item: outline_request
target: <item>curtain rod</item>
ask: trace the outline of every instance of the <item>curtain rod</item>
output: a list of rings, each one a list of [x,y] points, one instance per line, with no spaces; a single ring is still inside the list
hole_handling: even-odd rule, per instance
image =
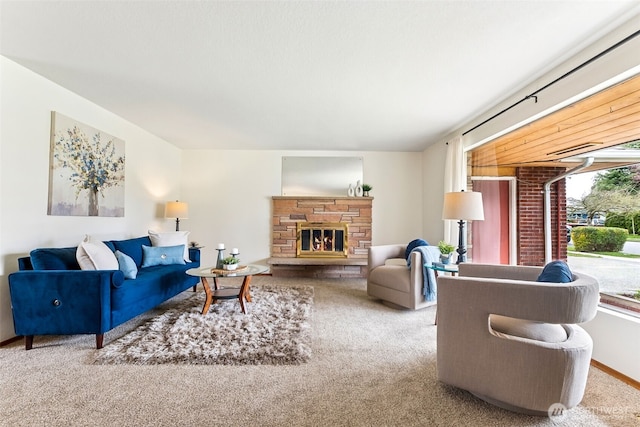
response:
[[[537,104],[537,94],[569,76],[607,54],[636,37],[640,34],[640,29],[620,41],[601,52],[562,75],[529,95],[497,113],[480,123],[463,133],[462,134],[463,136],[482,126],[492,120],[501,115],[525,101],[529,99],[534,98]]]

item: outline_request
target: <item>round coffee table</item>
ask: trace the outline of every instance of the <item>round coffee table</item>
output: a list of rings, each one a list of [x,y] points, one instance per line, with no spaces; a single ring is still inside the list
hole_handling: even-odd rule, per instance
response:
[[[250,287],[250,283],[253,275],[263,273],[268,270],[268,266],[258,265],[247,265],[238,267],[238,269],[226,271],[217,269],[215,267],[193,268],[186,271],[186,273],[192,276],[200,277],[205,293],[206,297],[202,312],[203,315],[207,313],[212,303],[225,299],[238,299],[241,307],[242,312],[246,314],[247,308],[244,301],[251,302]],[[242,277],[243,281],[241,287],[219,287],[217,278],[230,278],[232,277]],[[215,289],[211,290],[208,279],[213,279]]]

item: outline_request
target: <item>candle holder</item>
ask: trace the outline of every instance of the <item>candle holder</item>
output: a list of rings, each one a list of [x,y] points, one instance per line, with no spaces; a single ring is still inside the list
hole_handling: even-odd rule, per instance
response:
[[[219,269],[223,268],[223,264],[222,262],[224,258],[224,248],[220,249],[217,249],[218,253],[217,259],[216,268]]]

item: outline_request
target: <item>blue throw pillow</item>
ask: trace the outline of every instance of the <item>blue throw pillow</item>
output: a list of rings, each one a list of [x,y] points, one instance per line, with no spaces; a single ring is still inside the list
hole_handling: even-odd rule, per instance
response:
[[[136,264],[137,267],[140,268],[142,264],[142,245],[152,246],[151,240],[147,235],[142,237],[134,238],[110,242],[114,247],[114,251],[118,250],[126,254],[132,258]]]
[[[422,246],[429,246],[428,242],[422,239],[415,239],[410,242],[407,246],[405,252],[405,259],[407,259],[408,261],[411,252],[415,247]]]
[[[122,252],[116,250],[115,253],[119,266],[119,270],[123,272],[125,279],[135,279],[137,276],[138,270],[134,260],[130,257]]]
[[[542,272],[537,279],[538,282],[567,283],[574,281],[573,280],[573,276],[570,270],[568,265],[563,261],[557,260],[549,263],[545,266]]]
[[[185,245],[167,246],[157,246],[153,247],[142,245],[142,250],[143,254],[142,259],[142,268],[158,265],[185,264],[184,255],[184,251]]]

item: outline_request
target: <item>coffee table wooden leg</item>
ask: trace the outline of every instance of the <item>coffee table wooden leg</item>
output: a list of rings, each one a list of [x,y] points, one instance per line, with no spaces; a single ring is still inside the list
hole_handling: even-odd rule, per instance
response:
[[[244,277],[239,293],[238,298],[242,311],[245,315],[247,312],[247,307],[245,303],[245,299],[247,302],[251,302],[250,287],[251,277],[250,275]]]
[[[205,302],[201,314],[203,315],[207,313],[209,309],[213,299],[213,294],[206,278],[202,276],[201,280],[205,293],[206,299],[205,297]]]
[[[250,283],[252,279],[252,276],[248,275],[250,276],[245,276],[244,280],[243,281],[242,288],[244,289],[244,293],[243,294],[247,302],[252,302],[252,299],[250,293]]]

